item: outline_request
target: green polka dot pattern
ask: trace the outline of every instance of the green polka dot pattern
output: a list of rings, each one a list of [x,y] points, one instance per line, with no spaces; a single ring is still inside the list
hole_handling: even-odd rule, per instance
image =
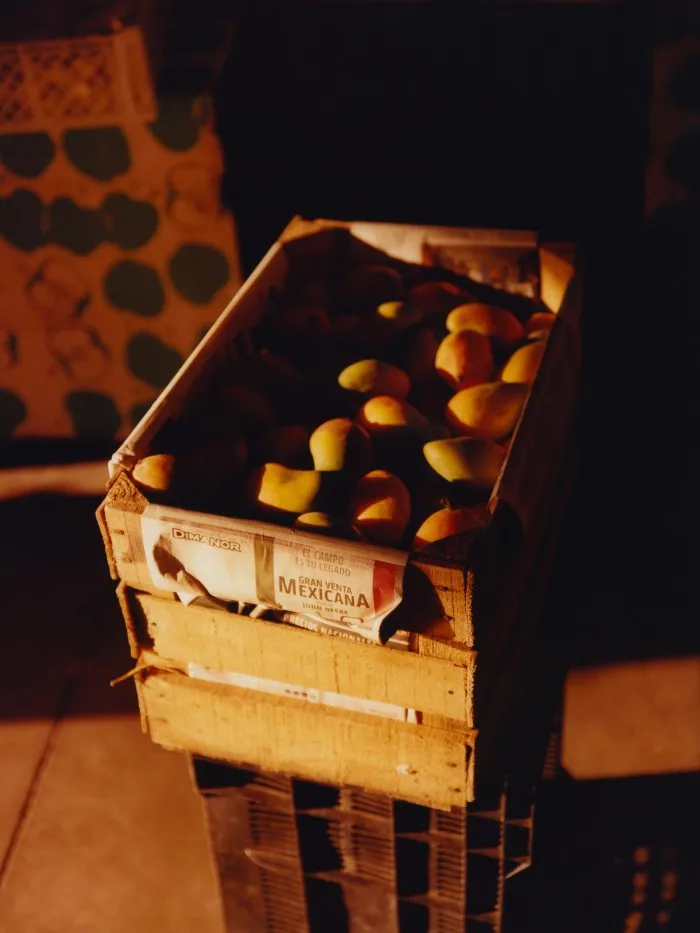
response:
[[[184,362],[183,356],[175,349],[167,345],[158,337],[149,333],[142,332],[132,336],[128,342],[126,354],[128,367],[135,376],[155,388],[162,389],[167,385]]]
[[[188,243],[181,246],[170,260],[169,269],[172,283],[182,296],[194,304],[207,304],[226,283],[229,278],[229,264],[224,254],[214,247],[208,245]]]
[[[36,178],[41,175],[54,159],[56,152],[56,147],[50,136],[46,132],[6,135],[0,136],[0,162],[8,170],[16,175],[26,178]]]
[[[27,409],[23,400],[13,392],[6,389],[0,388],[0,439],[5,439],[10,436],[15,429],[23,422],[27,415]]]
[[[89,391],[73,391],[66,396],[65,405],[73,424],[76,434],[85,437],[114,437],[119,430],[121,419],[113,398],[104,393]]]
[[[32,252],[45,244],[43,220],[44,208],[39,197],[31,191],[24,189],[17,189],[6,198],[0,198],[0,233],[7,241],[18,249],[27,252]]]
[[[154,235],[158,227],[158,213],[155,207],[147,201],[135,200],[124,194],[115,193],[109,195],[104,199],[102,207],[108,239],[115,245],[124,249],[138,249],[147,243]]]
[[[104,284],[106,297],[116,308],[130,312],[143,317],[154,317],[162,312],[165,301],[165,293],[157,271],[152,267],[133,260],[123,260],[114,265],[107,273]]]
[[[123,131],[116,126],[91,129],[75,129],[66,131],[63,135],[63,148],[66,155],[75,167],[86,175],[99,181],[107,182],[128,171],[131,166],[131,157],[128,143]]]

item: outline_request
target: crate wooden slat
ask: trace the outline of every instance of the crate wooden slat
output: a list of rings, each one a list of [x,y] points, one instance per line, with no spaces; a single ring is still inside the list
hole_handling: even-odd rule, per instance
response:
[[[351,784],[370,787],[380,793],[445,809],[463,804],[470,795],[470,754],[465,735],[457,730],[445,730],[317,705],[289,698],[194,679],[180,673],[154,669],[136,676],[142,712],[153,740],[167,748],[187,749],[196,754],[214,759],[229,760],[335,784]]]
[[[242,674],[376,701],[436,714],[469,724],[470,681],[473,677],[474,652],[465,652],[460,663],[433,657],[421,657],[409,651],[381,650],[375,646],[332,637],[324,638],[306,630],[217,610],[186,606],[141,593],[132,593],[133,608],[146,630],[140,644],[152,643],[154,652],[164,658],[197,665],[220,672],[234,671]]]

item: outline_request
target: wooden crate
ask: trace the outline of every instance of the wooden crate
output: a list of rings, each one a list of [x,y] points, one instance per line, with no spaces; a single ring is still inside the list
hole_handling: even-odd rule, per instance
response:
[[[500,933],[507,908],[510,879],[530,865],[534,811],[532,780],[513,780],[497,783],[487,797],[477,800],[473,807],[446,812],[405,803],[359,789],[300,781],[267,772],[228,767],[199,758],[192,762],[193,777],[207,811],[212,850],[217,862],[227,933],[298,933],[332,929],[344,933],[360,929],[365,933]]]
[[[112,461],[113,477],[98,515],[113,577],[117,579],[133,656],[139,659],[136,677],[144,726],[157,743],[206,756],[336,784],[352,783],[386,795],[438,808],[461,806],[473,797],[475,723],[473,698],[479,651],[489,662],[478,674],[482,688],[496,676],[530,581],[533,556],[549,526],[553,506],[561,510],[562,473],[568,456],[575,415],[579,361],[578,321],[580,294],[569,282],[573,268],[567,247],[539,247],[533,235],[410,227],[296,221],[288,228],[194,354]],[[181,604],[173,595],[153,588],[141,533],[141,518],[149,503],[130,477],[134,462],[149,451],[158,432],[187,405],[194,405],[242,332],[255,323],[294,262],[316,263],[337,254],[388,261],[408,273],[419,264],[439,263],[456,282],[486,256],[506,267],[526,255],[538,258],[542,293],[559,313],[540,370],[491,501],[492,519],[483,536],[456,538],[425,553],[409,555],[404,578],[404,598],[396,614],[409,636],[409,652],[322,635],[230,612]],[[391,711],[341,708],[307,701],[321,693],[391,706]],[[260,680],[289,686],[280,697],[260,689]],[[202,679],[201,671],[237,675]],[[489,285],[469,285],[488,297]]]

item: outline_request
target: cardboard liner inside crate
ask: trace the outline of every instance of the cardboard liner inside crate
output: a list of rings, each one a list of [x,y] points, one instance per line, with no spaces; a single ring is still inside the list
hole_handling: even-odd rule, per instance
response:
[[[130,472],[135,462],[150,451],[158,432],[186,410],[195,411],[223,367],[234,365],[250,352],[248,330],[262,319],[291,269],[312,269],[320,262],[384,261],[401,270],[406,277],[424,277],[437,257],[457,268],[482,269],[481,279],[489,277],[485,254],[506,256],[498,276],[513,283],[512,308],[517,314],[519,301],[532,311],[532,302],[516,293],[546,283],[549,302],[562,301],[543,361],[518,425],[506,463],[491,496],[492,521],[484,538],[504,537],[502,556],[515,549],[533,520],[569,438],[575,406],[580,362],[578,315],[580,296],[577,282],[570,282],[574,266],[562,250],[539,249],[535,234],[300,220],[296,220],[287,228],[192,355],[110,462],[112,478],[106,501],[98,514],[113,575],[139,590],[163,592],[150,571],[141,528],[142,517],[151,504],[132,482]],[[476,642],[472,609],[473,574],[469,565],[478,563],[479,535],[461,535],[408,559],[404,579],[404,600],[392,617],[394,626],[472,646]],[[439,277],[457,280],[483,301],[496,294],[488,281],[465,280],[448,269],[439,269]],[[497,576],[502,567],[490,569]],[[537,277],[527,270],[534,266]]]

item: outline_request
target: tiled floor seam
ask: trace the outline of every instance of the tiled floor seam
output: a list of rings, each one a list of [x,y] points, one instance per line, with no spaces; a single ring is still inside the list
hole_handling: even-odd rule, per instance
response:
[[[65,683],[59,700],[58,709],[22,804],[18,811],[16,822],[0,864],[0,890],[2,890],[7,874],[7,870],[17,849],[21,842],[22,834],[34,802],[38,795],[42,779],[47,769],[54,747],[59,725],[64,717],[69,706],[79,680],[78,675],[73,675]]]

